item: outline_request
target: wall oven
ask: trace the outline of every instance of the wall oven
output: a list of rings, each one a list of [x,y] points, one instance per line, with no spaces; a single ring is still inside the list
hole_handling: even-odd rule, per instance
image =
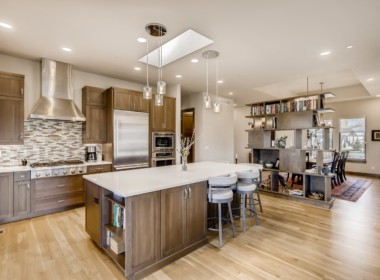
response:
[[[175,165],[175,154],[174,150],[165,150],[167,151],[153,152],[152,155],[152,167],[166,166],[171,165]]]
[[[174,133],[166,132],[153,132],[152,135],[152,151],[153,153],[157,151],[168,150],[174,150],[175,148],[175,135]]]

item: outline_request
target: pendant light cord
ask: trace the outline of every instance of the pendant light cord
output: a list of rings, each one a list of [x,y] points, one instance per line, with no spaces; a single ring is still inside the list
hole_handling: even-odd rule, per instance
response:
[[[217,101],[219,104],[218,93],[218,59],[216,59],[216,91]]]
[[[208,55],[207,53],[206,62],[206,92],[208,97],[209,93],[209,79],[208,75],[209,69],[208,70],[209,66]]]
[[[149,86],[149,48],[148,43],[148,39],[147,37],[146,44],[146,50],[147,56],[146,63],[147,79],[147,86]]]

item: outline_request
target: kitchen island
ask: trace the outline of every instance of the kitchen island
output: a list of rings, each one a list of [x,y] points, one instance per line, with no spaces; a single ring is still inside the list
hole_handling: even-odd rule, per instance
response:
[[[170,263],[207,243],[207,181],[210,176],[217,176],[226,175],[232,172],[256,169],[262,166],[247,164],[232,164],[217,162],[201,162],[188,164],[188,171],[182,171],[181,165],[177,165],[89,175],[85,175],[86,230],[97,245],[107,253],[124,272],[126,277],[133,279],[141,278]]]

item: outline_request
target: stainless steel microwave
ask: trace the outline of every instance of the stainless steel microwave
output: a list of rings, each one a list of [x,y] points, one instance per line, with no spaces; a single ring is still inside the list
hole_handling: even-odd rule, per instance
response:
[[[174,150],[175,148],[175,135],[174,133],[166,132],[153,132],[152,137],[152,151],[169,150]]]

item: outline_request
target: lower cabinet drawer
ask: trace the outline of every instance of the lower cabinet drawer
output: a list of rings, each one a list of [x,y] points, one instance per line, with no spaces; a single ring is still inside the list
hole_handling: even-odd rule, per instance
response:
[[[67,194],[79,191],[83,191],[83,179],[81,175],[74,176],[47,178],[32,180],[32,199],[36,199],[47,198],[53,196]]]
[[[35,212],[51,210],[59,208],[73,206],[79,204],[84,203],[84,195],[83,190],[82,192],[78,192],[69,194],[62,195],[58,195],[50,197],[37,199],[32,200],[32,212]]]

